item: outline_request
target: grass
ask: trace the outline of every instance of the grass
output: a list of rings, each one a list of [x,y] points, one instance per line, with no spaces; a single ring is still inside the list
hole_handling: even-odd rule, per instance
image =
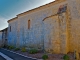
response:
[[[26,48],[24,46],[21,50],[21,52],[26,52]]]
[[[9,48],[10,50],[16,48],[13,46],[8,46],[8,50]]]
[[[29,52],[31,54],[35,54],[39,51],[36,49],[30,49]]]
[[[17,51],[21,49],[20,48],[16,48],[13,50]]]
[[[69,56],[67,54],[63,56],[63,59],[66,60],[70,60]]]
[[[48,55],[44,54],[42,57],[43,60],[47,60],[48,59]]]

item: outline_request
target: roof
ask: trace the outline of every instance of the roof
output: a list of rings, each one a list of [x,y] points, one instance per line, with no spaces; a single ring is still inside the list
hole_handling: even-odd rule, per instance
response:
[[[9,22],[14,20],[20,16],[27,14],[28,14],[37,10],[38,10],[48,7],[52,5],[58,4],[58,3],[66,0],[57,0],[52,2],[41,6],[30,10],[19,14],[18,13],[17,17],[13,18],[9,20],[8,19],[8,24]]]
[[[49,3],[44,5],[43,5],[33,9],[26,11],[17,15],[18,16],[22,16],[20,15],[26,14],[30,12],[30,13],[34,11],[39,10],[45,7],[45,8],[53,3],[57,2],[58,1],[54,1]]]
[[[11,20],[12,21],[18,18],[19,17],[15,17],[13,18],[9,20],[8,19],[8,24]]]
[[[4,31],[8,29],[8,27],[2,30],[0,30],[0,32]]]

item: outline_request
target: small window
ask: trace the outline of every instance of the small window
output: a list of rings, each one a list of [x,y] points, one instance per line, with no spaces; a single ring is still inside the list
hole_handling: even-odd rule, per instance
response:
[[[28,20],[28,29],[30,29],[30,20]]]
[[[11,25],[10,27],[10,33],[11,31]]]

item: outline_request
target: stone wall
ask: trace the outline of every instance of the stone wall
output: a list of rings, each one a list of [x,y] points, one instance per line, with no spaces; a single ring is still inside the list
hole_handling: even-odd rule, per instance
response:
[[[57,13],[58,13],[58,8],[59,10],[60,5],[65,5],[66,3],[66,1],[62,2],[61,2],[58,4],[53,5],[44,9],[38,10],[36,12],[32,12],[28,14],[24,14],[20,16],[17,17],[19,18],[12,20],[14,21],[10,21],[9,24],[8,34],[9,32],[8,37],[8,43],[17,47],[27,46],[25,47],[30,48],[44,49],[49,52],[56,53],[60,53],[61,49],[65,49],[65,47],[60,48],[62,47],[61,46],[65,45],[63,44],[64,42],[61,43],[60,41],[60,37],[59,32],[60,34],[59,29],[59,21]],[[30,20],[30,29],[28,29],[28,20]],[[10,30],[10,25],[11,27],[11,32],[10,32],[9,28]],[[66,42],[66,36],[64,41]],[[64,45],[61,45],[62,44]]]
[[[45,20],[44,21],[44,47],[47,52],[54,53],[60,53],[60,48],[61,50],[60,43],[59,30],[59,22],[58,15],[57,15],[50,17]]]
[[[18,17],[12,21],[9,22],[8,37],[8,43],[17,47],[21,47],[24,46],[28,48],[31,48],[44,49],[48,52],[53,53],[65,53],[65,54],[69,52],[74,52],[74,50],[76,50],[80,52],[80,26],[79,28],[80,22],[79,24],[80,20],[79,22],[80,18],[80,3],[78,1],[80,0],[68,0],[64,1],[62,0],[60,1],[56,1],[58,2],[54,4],[50,4],[50,6],[46,6],[41,9],[42,8],[39,8],[35,10],[35,9],[24,13],[16,16]],[[65,4],[67,7],[66,11],[62,12],[64,11],[61,11],[61,9]],[[30,25],[28,27],[28,21],[30,21]],[[11,32],[10,32],[9,28],[10,30],[10,25],[11,27]],[[58,11],[60,10],[61,12]],[[64,8],[63,10],[65,10]]]
[[[48,26],[51,26],[56,25],[57,22],[57,24],[58,25],[58,22],[52,21],[57,19],[58,21],[58,15],[57,18],[53,16],[53,19],[51,18],[52,19],[47,19],[52,22],[53,22],[53,24],[51,23],[53,25],[48,25],[51,24],[46,22],[46,27],[44,22],[47,21],[45,19],[50,16],[55,15],[57,14],[59,6],[67,3],[65,2],[63,2],[61,3],[60,4],[45,8],[46,9],[39,10],[35,12],[28,14],[18,17],[18,19],[20,26],[20,35],[19,40],[20,38],[20,44],[23,44],[21,45],[26,44],[27,47],[33,47],[41,49],[46,49],[45,45],[44,47],[45,43],[47,42],[44,41],[49,40],[48,42],[49,43],[49,44],[47,44],[46,44],[48,48],[48,46],[49,45],[50,45],[50,44],[49,42],[51,42],[51,44],[51,46],[55,48],[51,50],[54,50],[57,54],[57,52],[60,53],[60,49],[59,51],[60,47],[58,47],[59,45],[58,43],[56,48],[56,46],[53,41],[52,43],[51,40],[53,39],[53,36],[50,35],[52,38],[45,36],[45,34],[48,35],[52,32],[53,34],[55,31],[54,37],[55,36],[59,34],[55,32],[58,32],[56,31],[59,30],[57,26],[57,29],[56,29],[56,26],[54,26],[55,28],[53,29],[49,29],[46,31],[47,30],[43,28],[49,28],[47,27],[51,28]],[[30,24],[30,29],[28,29],[28,21],[29,19],[31,23]],[[59,41],[59,36],[57,36],[58,39],[54,38],[55,42],[57,39]],[[51,48],[50,46],[49,46],[50,48]],[[58,48],[58,52],[57,50]]]
[[[70,52],[74,52],[76,49],[79,53],[80,51],[80,26],[79,28],[80,22],[80,15],[79,10],[80,12],[79,4],[80,6],[79,0],[68,0],[68,4],[70,12],[70,16],[71,14],[70,19],[70,41],[69,39],[70,45],[70,49],[69,47],[70,51]]]
[[[18,31],[17,33],[17,28],[18,24],[17,19],[9,23],[8,30],[8,44],[11,45],[17,46],[17,39],[18,41],[17,37]],[[10,32],[10,30],[11,30],[11,31]]]
[[[2,32],[0,30],[0,46],[2,46]]]
[[[0,40],[2,40],[2,32],[0,32]]]

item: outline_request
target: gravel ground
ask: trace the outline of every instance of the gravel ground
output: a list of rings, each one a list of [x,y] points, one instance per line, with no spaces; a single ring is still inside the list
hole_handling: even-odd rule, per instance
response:
[[[11,50],[17,53],[19,53],[26,56],[35,58],[40,59],[41,59],[44,54],[45,53],[39,52],[41,53],[32,54],[27,53],[29,52],[25,52],[17,51]],[[51,54],[47,53],[47,54],[49,57],[49,59],[47,60],[63,60],[63,58],[64,54]],[[74,53],[68,53],[68,55],[70,58],[70,60],[75,60],[74,57]]]
[[[20,51],[14,51],[16,52],[24,55],[27,56],[35,58],[41,59],[44,54],[44,53],[31,54],[27,53],[29,52],[24,52],[24,53]],[[63,60],[63,58],[64,54],[48,54],[49,58],[48,60]],[[73,53],[69,53],[68,55],[70,58],[70,60],[76,60],[74,58],[74,54]]]

